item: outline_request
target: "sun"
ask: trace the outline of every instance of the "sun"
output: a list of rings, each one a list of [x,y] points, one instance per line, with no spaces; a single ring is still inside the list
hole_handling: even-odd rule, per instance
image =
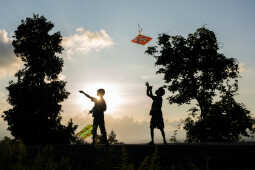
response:
[[[97,94],[97,90],[101,88],[105,89],[105,93],[104,98],[106,102],[107,106],[106,114],[114,114],[114,113],[120,106],[122,102],[123,104],[123,100],[120,96],[120,89],[118,85],[119,84],[101,83],[93,83],[89,84],[84,84],[82,85],[80,90],[82,90],[91,96],[94,97],[98,98]],[[77,103],[81,108],[83,110],[91,110],[94,105],[94,103],[90,101],[90,99],[81,94],[79,95],[77,95]]]

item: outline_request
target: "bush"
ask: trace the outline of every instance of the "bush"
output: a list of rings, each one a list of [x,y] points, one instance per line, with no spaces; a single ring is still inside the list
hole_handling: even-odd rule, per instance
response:
[[[14,141],[8,138],[6,138],[0,142],[0,164],[2,169],[5,170],[71,170],[70,161],[68,158],[64,157],[59,157],[56,155],[53,147],[48,145],[43,147],[42,149],[38,151],[37,150],[35,154],[32,153],[28,153],[27,147],[20,141]]]

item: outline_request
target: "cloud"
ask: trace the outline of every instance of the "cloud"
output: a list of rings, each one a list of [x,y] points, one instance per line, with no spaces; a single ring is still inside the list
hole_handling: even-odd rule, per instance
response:
[[[0,31],[0,78],[7,76],[11,76],[12,75],[17,71],[21,64],[21,63],[17,58],[13,52],[13,49],[11,43],[12,42],[11,38],[8,37],[8,34],[5,29],[1,30]]]
[[[92,50],[94,50],[98,51],[105,48],[112,46],[114,44],[111,38],[104,29],[97,32],[91,32],[83,28],[77,28],[76,31],[76,33],[70,36],[64,37],[63,38],[62,44],[68,57],[70,58],[73,54],[78,53],[86,54],[87,53]]]
[[[239,69],[238,67],[240,73],[244,73],[246,71],[245,66],[245,64],[244,63],[240,63],[239,65]]]

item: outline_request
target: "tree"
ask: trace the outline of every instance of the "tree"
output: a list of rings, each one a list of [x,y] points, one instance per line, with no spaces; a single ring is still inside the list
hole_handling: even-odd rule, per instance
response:
[[[77,127],[73,123],[71,119],[66,126],[61,124],[61,104],[69,95],[65,88],[66,82],[59,79],[58,76],[62,72],[63,60],[60,55],[63,50],[62,46],[60,45],[62,38],[60,32],[49,34],[55,25],[44,17],[45,16],[33,15],[34,17],[23,19],[15,32],[14,39],[12,43],[16,56],[21,59],[25,66],[15,74],[17,81],[10,81],[7,89],[9,93],[8,101],[12,108],[4,112],[4,120],[8,122],[8,128],[16,139],[20,139],[26,144],[70,143],[74,138],[74,132]]]
[[[231,92],[226,92],[221,98],[220,100],[212,104],[211,105],[208,116],[204,119],[199,119],[198,114],[198,109],[194,108],[191,109],[192,113],[185,121],[184,129],[187,130],[187,142],[202,142],[206,141],[217,142],[236,142],[241,139],[241,135],[248,137],[254,132],[254,119],[250,115],[250,111],[246,109],[245,105],[235,101]]]
[[[201,128],[196,128],[202,124],[203,124],[203,128],[209,128],[219,131],[219,129],[216,130],[212,125],[215,125],[214,118],[219,119],[221,114],[225,112],[225,106],[230,107],[229,113],[224,120],[230,122],[233,120],[229,119],[230,114],[234,114],[236,107],[240,106],[237,114],[243,119],[233,126],[239,129],[238,133],[232,133],[233,129],[228,129],[228,134],[232,134],[225,140],[229,141],[233,138],[237,139],[241,135],[246,135],[246,130],[248,129],[252,130],[252,125],[253,120],[249,115],[249,111],[245,109],[243,105],[235,102],[235,105],[224,103],[224,97],[228,93],[232,94],[226,97],[234,101],[233,97],[238,90],[239,67],[236,59],[232,58],[228,58],[223,54],[219,52],[219,44],[213,31],[210,30],[204,27],[200,27],[195,33],[191,34],[190,33],[186,39],[182,35],[172,36],[165,34],[159,34],[157,46],[152,46],[147,48],[146,53],[156,58],[155,65],[159,67],[157,73],[164,74],[165,85],[172,94],[172,95],[167,98],[170,104],[175,103],[180,105],[185,104],[190,104],[192,100],[196,101],[197,107],[191,109],[192,113],[194,114],[200,111],[200,113],[196,120],[192,120],[190,116],[185,122],[185,128],[187,131],[187,136],[190,140],[202,142],[205,141],[223,140],[217,138],[217,135],[209,137]],[[249,120],[249,124],[241,126],[245,126],[240,130],[241,122],[245,120]],[[200,138],[199,134],[202,134],[208,137]],[[214,102],[218,98],[222,99],[220,102]]]

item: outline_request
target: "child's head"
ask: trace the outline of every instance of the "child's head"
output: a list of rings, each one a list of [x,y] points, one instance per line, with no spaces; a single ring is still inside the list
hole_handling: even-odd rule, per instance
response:
[[[97,92],[97,96],[103,97],[105,93],[105,90],[103,89],[98,89]]]
[[[163,96],[165,93],[165,91],[163,87],[161,87],[157,90],[155,91],[157,92],[155,92],[157,96]]]

